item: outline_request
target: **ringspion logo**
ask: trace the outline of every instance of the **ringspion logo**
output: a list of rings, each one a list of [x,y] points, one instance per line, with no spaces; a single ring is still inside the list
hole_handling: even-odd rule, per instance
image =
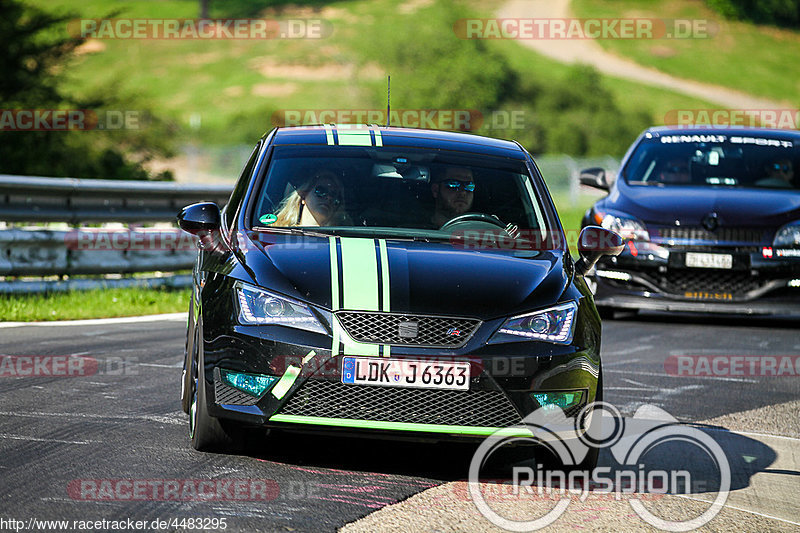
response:
[[[727,500],[731,483],[731,469],[725,452],[713,438],[697,428],[679,424],[675,418],[656,406],[642,405],[630,419],[624,419],[615,407],[605,402],[597,402],[586,406],[574,417],[567,418],[560,408],[540,408],[525,417],[521,424],[498,430],[484,440],[474,454],[470,464],[467,489],[478,511],[494,525],[507,530],[521,532],[542,529],[559,519],[575,499],[586,501],[591,490],[612,494],[619,500],[624,493],[633,511],[646,523],[666,531],[688,531],[702,526],[718,515]],[[686,456],[696,454],[719,474],[713,501],[695,517],[673,520],[655,514],[643,504],[647,494],[683,493],[700,484],[692,479],[692,471],[680,469],[681,460],[673,461],[674,466],[668,470],[647,468],[645,458],[653,449],[670,444],[682,446]],[[534,445],[547,450],[565,466],[560,469],[546,468],[534,458],[535,467],[513,463],[511,479],[511,495],[520,499],[553,499],[557,502],[542,516],[526,519],[491,506],[490,502],[498,500],[490,495],[496,491],[486,480],[490,476],[482,476],[493,455],[508,447],[517,447],[522,444]],[[588,469],[579,468],[592,448],[607,448],[619,467],[598,466]]]

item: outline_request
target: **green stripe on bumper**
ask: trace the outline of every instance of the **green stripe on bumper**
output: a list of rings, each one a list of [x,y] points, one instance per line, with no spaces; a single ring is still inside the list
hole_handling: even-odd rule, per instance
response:
[[[527,437],[532,436],[531,432],[524,428],[515,427],[505,428],[446,425],[393,422],[346,419],[277,414],[270,418],[270,422],[278,422],[319,425],[350,428],[388,430],[430,433],[439,433],[465,435],[486,436],[497,433],[498,435]]]

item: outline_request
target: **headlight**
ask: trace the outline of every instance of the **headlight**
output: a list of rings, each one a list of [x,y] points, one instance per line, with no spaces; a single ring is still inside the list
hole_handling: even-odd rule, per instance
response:
[[[642,222],[632,217],[625,216],[621,214],[616,214],[597,212],[595,214],[595,221],[604,228],[615,232],[621,236],[623,240],[645,241],[649,241],[649,235],[645,226]]]
[[[308,306],[302,303],[238,281],[234,286],[239,309],[238,319],[240,323],[248,325],[257,324],[280,325],[324,334],[328,333],[319,321],[311,311]]]
[[[773,248],[800,247],[800,221],[795,221],[780,228],[776,234],[773,244]]]
[[[514,342],[521,341],[520,337],[530,339],[540,340],[560,344],[568,344],[572,341],[574,320],[577,309],[577,302],[571,301],[547,309],[509,318],[493,336],[490,342]]]

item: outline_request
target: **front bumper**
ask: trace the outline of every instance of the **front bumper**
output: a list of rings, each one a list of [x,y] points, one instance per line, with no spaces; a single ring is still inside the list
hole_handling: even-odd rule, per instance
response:
[[[595,268],[594,277],[596,281],[595,302],[598,307],[624,309],[735,314],[800,316],[800,256],[781,257],[766,254],[766,248],[757,247],[665,246],[653,243],[629,243],[621,256],[601,260]],[[732,261],[731,268],[694,268],[686,266],[686,257],[688,252],[731,255]]]
[[[564,412],[568,416],[575,416],[583,406],[595,400],[600,367],[597,345],[586,347],[526,342],[485,345],[476,350],[436,350],[393,347],[391,357],[396,359],[470,361],[469,391],[418,389],[344,384],[341,379],[342,357],[323,347],[325,337],[272,326],[235,326],[227,335],[208,337],[204,345],[205,385],[210,415],[248,425],[287,430],[341,432],[426,440],[448,440],[481,439],[501,429],[509,435],[528,436],[529,432],[523,428],[513,428],[527,415],[540,407],[531,393],[539,391],[582,391],[582,401]],[[276,376],[282,378],[259,398],[248,397],[220,381],[220,369]],[[293,342],[283,342],[275,337],[296,336]],[[310,343],[316,336],[322,343]]]

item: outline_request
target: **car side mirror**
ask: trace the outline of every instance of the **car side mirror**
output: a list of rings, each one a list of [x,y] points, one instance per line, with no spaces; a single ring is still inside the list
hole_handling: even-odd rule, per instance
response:
[[[579,178],[581,184],[598,189],[608,191],[610,187],[608,181],[606,172],[603,168],[597,167],[592,167],[581,171]]]
[[[184,207],[178,215],[177,219],[179,227],[190,234],[197,235],[204,232],[209,232],[219,230],[221,226],[221,217],[220,210],[217,204],[212,202],[201,202]]]
[[[587,226],[580,232],[578,242],[578,249],[580,257],[576,263],[576,270],[580,275],[584,275],[590,271],[601,257],[607,255],[615,256],[620,254],[624,248],[625,244],[622,238],[616,233],[607,229],[597,226]]]

